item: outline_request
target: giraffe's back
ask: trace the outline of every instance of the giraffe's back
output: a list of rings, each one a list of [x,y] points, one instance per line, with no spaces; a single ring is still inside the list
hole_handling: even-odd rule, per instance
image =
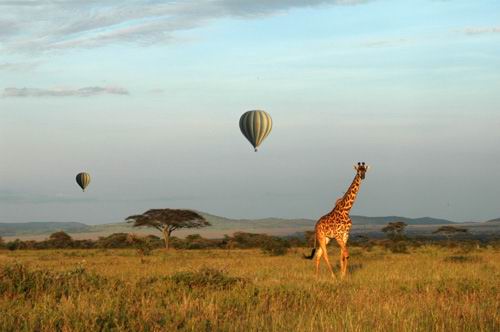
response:
[[[330,213],[321,217],[316,224],[316,232],[320,231],[319,232],[325,236],[332,239],[334,238],[346,242],[349,233],[352,226],[352,222],[349,217],[346,218],[340,214],[336,213]]]

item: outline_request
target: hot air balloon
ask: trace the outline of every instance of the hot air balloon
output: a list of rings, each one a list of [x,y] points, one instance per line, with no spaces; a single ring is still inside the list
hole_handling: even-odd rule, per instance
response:
[[[81,187],[84,192],[86,188],[90,182],[90,176],[88,173],[82,172],[78,174],[77,173],[76,180],[77,184]]]
[[[272,119],[270,115],[266,112],[261,110],[253,110],[245,112],[241,117],[239,124],[242,133],[252,145],[256,151],[259,146],[272,130]]]

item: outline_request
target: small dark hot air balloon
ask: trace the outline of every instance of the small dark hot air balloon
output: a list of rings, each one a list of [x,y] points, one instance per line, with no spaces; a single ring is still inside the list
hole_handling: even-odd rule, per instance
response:
[[[84,192],[86,188],[90,182],[90,176],[88,173],[82,172],[78,174],[77,173],[76,180],[77,184],[81,187]]]
[[[272,119],[270,115],[266,112],[261,110],[252,110],[246,112],[241,116],[239,124],[242,133],[252,145],[256,151],[265,138],[268,136],[272,129]]]

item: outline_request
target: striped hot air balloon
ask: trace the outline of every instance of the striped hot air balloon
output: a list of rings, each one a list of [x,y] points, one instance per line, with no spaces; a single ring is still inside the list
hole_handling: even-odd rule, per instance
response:
[[[256,151],[259,146],[272,130],[272,119],[270,115],[266,112],[261,110],[253,110],[245,112],[241,117],[239,124],[242,133],[252,145]]]
[[[77,174],[76,179],[77,184],[81,187],[84,192],[86,188],[90,182],[90,176],[89,174],[85,172],[80,172],[82,173]]]

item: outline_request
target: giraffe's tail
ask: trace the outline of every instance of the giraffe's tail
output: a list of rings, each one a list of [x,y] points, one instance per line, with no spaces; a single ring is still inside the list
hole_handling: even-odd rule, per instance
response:
[[[314,242],[314,246],[312,250],[310,255],[308,256],[307,257],[304,253],[302,258],[312,260],[314,258],[316,251],[316,242],[317,240],[315,235]]]

